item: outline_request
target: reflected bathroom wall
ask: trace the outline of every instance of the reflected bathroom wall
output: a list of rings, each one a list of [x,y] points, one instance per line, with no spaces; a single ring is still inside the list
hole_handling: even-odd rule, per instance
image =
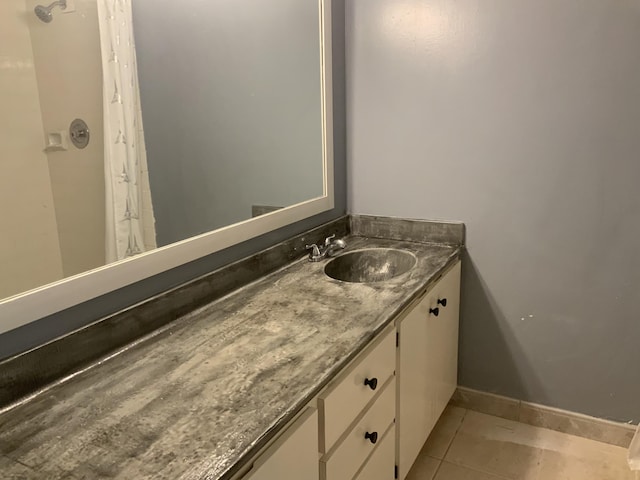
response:
[[[323,196],[321,84],[319,21],[318,1],[284,0],[214,0],[203,2],[162,2],[161,7],[156,0],[134,0],[133,9],[143,113],[149,160],[150,178],[155,210],[158,244],[163,245],[248,219],[255,215]]]
[[[43,0],[26,0],[27,22],[30,28],[35,68],[41,105],[44,134],[37,144],[47,153],[57,223],[64,278],[105,264],[105,200],[103,154],[103,122],[101,61],[96,0],[81,0],[69,1],[66,9],[53,8],[51,23],[44,23],[34,13],[34,8]],[[68,140],[69,125],[76,118],[82,118],[89,126],[92,137],[85,149],[75,148]],[[48,135],[57,133],[66,138],[66,149],[47,148]]]
[[[43,124],[30,30],[31,25],[24,0],[3,0],[0,4],[0,103],[2,110],[0,117],[0,136],[2,171],[0,178],[0,217],[2,221],[0,232],[0,263],[2,270],[0,277],[0,299],[58,279],[62,277],[62,263],[48,161],[42,147],[43,137]]]

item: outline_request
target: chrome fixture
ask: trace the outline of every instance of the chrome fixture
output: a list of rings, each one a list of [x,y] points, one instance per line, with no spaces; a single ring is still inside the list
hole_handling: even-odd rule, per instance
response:
[[[67,0],[59,0],[54,2],[47,6],[39,5],[34,8],[35,15],[43,22],[50,23],[53,19],[52,9],[58,6],[64,11],[67,7]]]
[[[79,149],[85,149],[89,143],[90,139],[90,131],[88,126],[84,120],[80,119],[75,119],[71,124],[69,130],[69,134],[72,142],[75,147]]]
[[[324,245],[320,246],[316,244],[308,245],[306,246],[307,250],[311,250],[309,257],[309,261],[314,262],[318,262],[327,257],[333,257],[336,253],[337,250],[341,250],[346,248],[346,242],[341,239],[334,240],[337,235],[334,234],[324,240]]]

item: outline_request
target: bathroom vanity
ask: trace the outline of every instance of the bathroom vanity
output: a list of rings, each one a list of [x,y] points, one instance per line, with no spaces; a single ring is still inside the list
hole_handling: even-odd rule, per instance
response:
[[[27,397],[6,407],[0,415],[0,464],[4,473],[27,466],[41,478],[268,479],[381,479],[404,478],[456,386],[458,310],[461,244],[432,244],[413,228],[378,238],[352,220],[343,255],[374,249],[390,249],[405,252],[415,259],[413,268],[385,281],[355,283],[333,279],[324,273],[330,260],[310,263],[300,250],[295,260],[216,300],[206,304]],[[295,246],[322,240],[324,235],[313,231],[299,237]],[[265,262],[275,254],[268,252],[256,262]]]
[[[284,428],[278,440],[247,467],[251,470],[237,477],[248,480],[268,480],[285,478],[330,480],[334,479],[379,480],[405,478],[437,420],[444,410],[457,385],[457,350],[460,276],[459,260],[427,291],[415,301],[372,341],[354,361],[335,377],[317,398],[288,426]],[[317,449],[321,456],[319,473],[317,467]]]
[[[272,480],[286,478],[309,480],[353,479],[364,480],[404,479],[456,388],[459,298],[460,290],[460,262],[456,261],[441,277],[390,324],[346,367],[333,378],[325,389],[290,423],[264,452],[246,466],[237,478],[245,480]],[[321,454],[319,472],[317,466],[317,451]]]

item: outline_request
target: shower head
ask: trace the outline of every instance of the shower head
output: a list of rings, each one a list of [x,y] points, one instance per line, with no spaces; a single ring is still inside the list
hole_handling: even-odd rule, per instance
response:
[[[66,9],[67,4],[67,0],[59,0],[52,3],[48,6],[39,5],[35,7],[34,11],[37,17],[42,21],[46,23],[50,23],[53,19],[52,11],[54,7],[59,6],[62,10]]]

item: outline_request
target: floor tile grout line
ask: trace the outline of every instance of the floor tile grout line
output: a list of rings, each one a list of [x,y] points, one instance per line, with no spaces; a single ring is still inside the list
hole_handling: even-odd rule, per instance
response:
[[[451,439],[443,455],[442,461],[443,460],[444,461],[445,460],[448,453],[463,424],[466,418],[468,411],[468,409],[464,409],[464,412],[461,419],[459,424],[456,429],[454,434]]]
[[[498,480],[514,480],[513,478],[507,477],[497,473],[485,470],[481,470],[477,468],[463,463],[459,463],[450,461],[444,461],[444,459],[442,463],[447,463],[454,466],[461,467],[472,472],[478,473],[492,477]],[[439,467],[440,468],[441,464]]]
[[[441,467],[444,462],[444,460],[439,460],[438,466],[436,468],[432,477],[431,476],[432,480],[436,480],[438,473],[439,472]]]
[[[441,468],[443,463],[447,463],[461,467],[471,471],[484,474],[493,476],[501,480],[512,480],[505,477],[500,476],[490,472],[479,470],[468,465],[450,461],[446,460],[447,455],[461,428],[467,416],[469,409],[464,409],[464,413],[451,441],[449,444],[432,480],[436,480],[436,477]]]
[[[459,424],[456,429],[454,434],[445,451],[442,458],[439,463],[436,469],[432,478],[434,480],[436,480],[438,474],[452,445],[463,423],[467,413],[469,409],[465,409]]]

